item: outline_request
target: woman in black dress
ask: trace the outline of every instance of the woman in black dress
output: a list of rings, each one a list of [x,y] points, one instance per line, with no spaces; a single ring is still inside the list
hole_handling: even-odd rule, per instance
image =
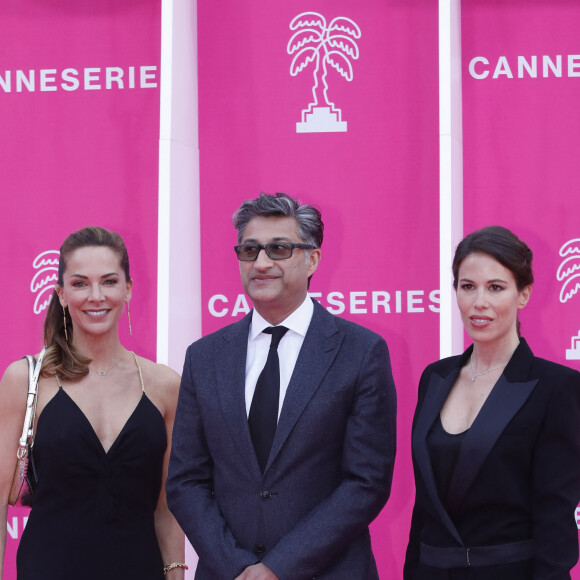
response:
[[[463,355],[444,359],[428,366],[420,379],[418,403],[413,423],[412,445],[416,487],[416,497],[404,571],[404,580],[570,580],[570,570],[578,560],[578,533],[574,513],[580,499],[580,372],[536,357],[519,333],[518,312],[528,304],[533,283],[531,250],[506,228],[491,226],[468,235],[457,248],[453,264],[454,285],[463,323],[473,343]]]
[[[165,566],[173,564],[166,577],[172,580],[183,580],[184,536],[166,505],[164,486],[179,383],[178,373],[134,354],[120,344],[118,323],[131,298],[132,289],[127,252],[120,235],[101,228],[89,227],[69,235],[61,248],[58,281],[45,320],[44,339],[47,348],[39,384],[34,456],[38,479],[31,512],[19,546],[17,558],[18,580],[102,580],[106,579],[163,580]],[[15,464],[15,452],[24,419],[28,375],[27,362],[22,360],[9,365],[0,384],[0,420],[2,513],[0,519],[5,520],[7,499]],[[6,528],[2,526],[2,554],[6,538]]]

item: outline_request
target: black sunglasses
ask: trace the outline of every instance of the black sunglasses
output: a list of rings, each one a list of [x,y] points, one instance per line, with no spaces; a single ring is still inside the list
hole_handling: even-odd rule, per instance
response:
[[[316,246],[310,244],[286,242],[273,242],[266,244],[245,244],[233,246],[239,261],[256,261],[260,251],[264,249],[269,258],[273,260],[282,260],[290,258],[292,256],[294,248],[305,249],[315,249]]]

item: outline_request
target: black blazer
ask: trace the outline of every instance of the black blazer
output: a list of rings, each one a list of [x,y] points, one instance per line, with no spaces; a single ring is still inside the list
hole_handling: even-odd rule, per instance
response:
[[[463,355],[448,358],[432,364],[425,369],[420,381],[418,403],[413,422],[412,448],[416,487],[416,497],[404,571],[404,580],[448,580],[459,578],[474,580],[562,580],[570,578],[570,570],[578,560],[578,532],[574,514],[580,498],[580,373],[564,366],[535,357],[523,338],[463,440],[447,497],[441,500],[436,489],[426,438],[462,368],[472,353],[472,345]],[[457,547],[492,546],[527,540],[533,540],[533,558],[524,561],[479,567],[445,569],[428,566],[419,561],[420,544],[439,547]]]

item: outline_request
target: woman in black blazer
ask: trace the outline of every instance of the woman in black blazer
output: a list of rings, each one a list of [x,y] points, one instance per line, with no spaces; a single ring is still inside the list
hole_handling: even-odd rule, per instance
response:
[[[518,311],[527,305],[533,281],[531,250],[508,229],[492,225],[468,235],[457,248],[453,264],[454,285],[464,327],[474,342],[463,355],[448,358],[427,366],[421,378],[417,408],[414,416],[412,441],[416,496],[404,570],[404,580],[570,580],[570,570],[578,560],[578,532],[574,514],[580,498],[580,372],[536,357],[519,333]]]

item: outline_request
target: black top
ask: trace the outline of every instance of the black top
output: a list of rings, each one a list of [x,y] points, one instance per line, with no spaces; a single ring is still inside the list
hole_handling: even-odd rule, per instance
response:
[[[461,444],[468,430],[457,434],[449,434],[443,427],[440,414],[428,434],[427,439],[427,444],[431,459],[437,489],[439,496],[445,505],[451,478],[461,448]]]
[[[160,492],[163,458],[167,443],[165,425],[161,413],[144,394],[108,452],[103,447],[88,419],[62,387],[44,409],[39,417],[34,450],[38,476],[38,485],[29,519],[22,536],[17,555],[17,580],[103,580],[107,578],[122,578],[126,580],[163,580],[163,565],[154,526],[154,513]]]

